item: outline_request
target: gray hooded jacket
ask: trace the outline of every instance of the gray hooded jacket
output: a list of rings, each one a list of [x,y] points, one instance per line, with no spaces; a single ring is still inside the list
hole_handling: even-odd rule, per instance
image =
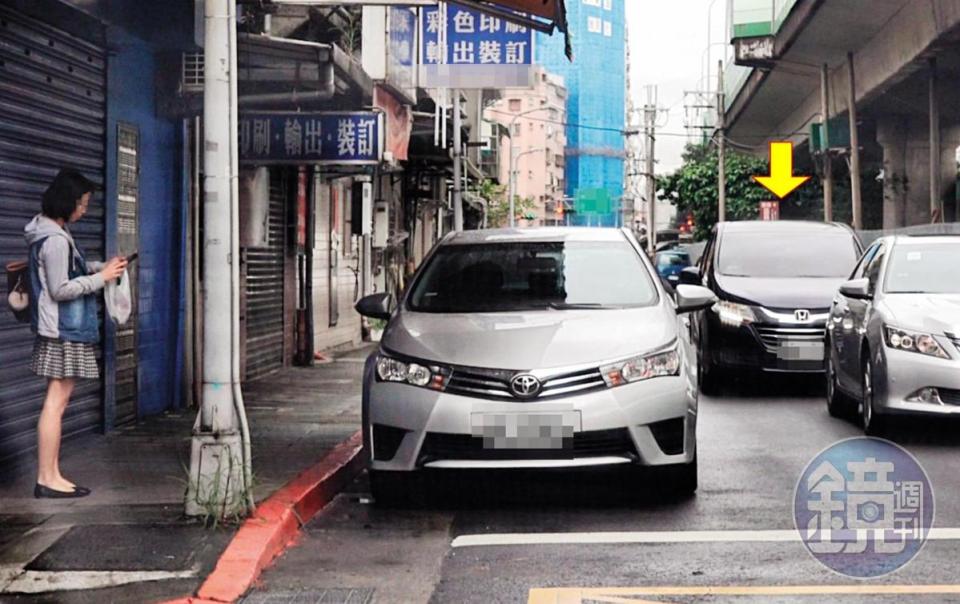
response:
[[[97,273],[104,267],[102,262],[86,262],[86,270],[92,274],[70,278],[70,270],[71,262],[82,262],[82,256],[78,250],[69,231],[48,217],[38,213],[26,226],[24,230],[26,242],[30,246],[44,239],[36,256],[36,270],[38,271],[39,291],[31,302],[36,305],[36,333],[41,336],[59,339],[61,326],[60,314],[61,310],[61,303],[67,303],[102,289],[105,285],[102,276]]]

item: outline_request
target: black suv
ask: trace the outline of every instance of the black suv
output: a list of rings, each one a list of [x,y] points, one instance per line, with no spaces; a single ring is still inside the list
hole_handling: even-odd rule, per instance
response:
[[[719,301],[712,309],[702,312],[694,327],[699,341],[701,388],[707,392],[713,390],[722,369],[749,369],[770,372],[818,373],[824,371],[824,335],[831,304],[840,284],[847,278],[862,252],[862,243],[846,224],[782,221],[755,222],[719,223],[714,229],[698,265],[687,269],[681,274],[681,283],[705,285],[715,292]]]

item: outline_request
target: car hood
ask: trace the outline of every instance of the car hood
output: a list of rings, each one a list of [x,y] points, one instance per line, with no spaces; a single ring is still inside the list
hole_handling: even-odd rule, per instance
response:
[[[949,333],[955,335],[960,335],[960,294],[887,294],[883,300],[883,306],[892,324],[900,328],[939,334]]]
[[[473,367],[519,370],[545,369],[601,362],[643,353],[668,344],[676,338],[676,316],[673,310],[660,305],[646,308],[614,310],[554,310],[514,313],[440,314],[401,312],[392,320],[382,337],[381,344],[387,351],[440,363]]]
[[[843,278],[761,278],[725,276],[717,274],[716,279],[720,290],[717,294],[723,299],[773,309],[825,309],[830,307],[839,287],[847,280]]]

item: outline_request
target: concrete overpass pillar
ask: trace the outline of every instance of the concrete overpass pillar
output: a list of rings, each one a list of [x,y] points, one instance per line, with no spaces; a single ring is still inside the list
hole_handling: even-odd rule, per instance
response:
[[[884,186],[883,229],[890,229],[899,227],[930,223],[930,152],[929,123],[926,116],[911,116],[891,115],[880,117],[877,121],[877,139],[884,151]],[[941,196],[952,187],[957,178],[956,151],[960,143],[960,125],[941,129],[940,167],[943,187]]]

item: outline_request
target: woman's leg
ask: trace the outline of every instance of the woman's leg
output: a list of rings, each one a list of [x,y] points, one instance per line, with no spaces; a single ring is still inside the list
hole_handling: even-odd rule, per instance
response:
[[[43,407],[38,424],[38,483],[57,490],[68,491],[72,490],[73,485],[60,476],[58,461],[61,437],[61,424],[63,415],[73,390],[75,383],[73,379],[49,379],[47,392]]]

